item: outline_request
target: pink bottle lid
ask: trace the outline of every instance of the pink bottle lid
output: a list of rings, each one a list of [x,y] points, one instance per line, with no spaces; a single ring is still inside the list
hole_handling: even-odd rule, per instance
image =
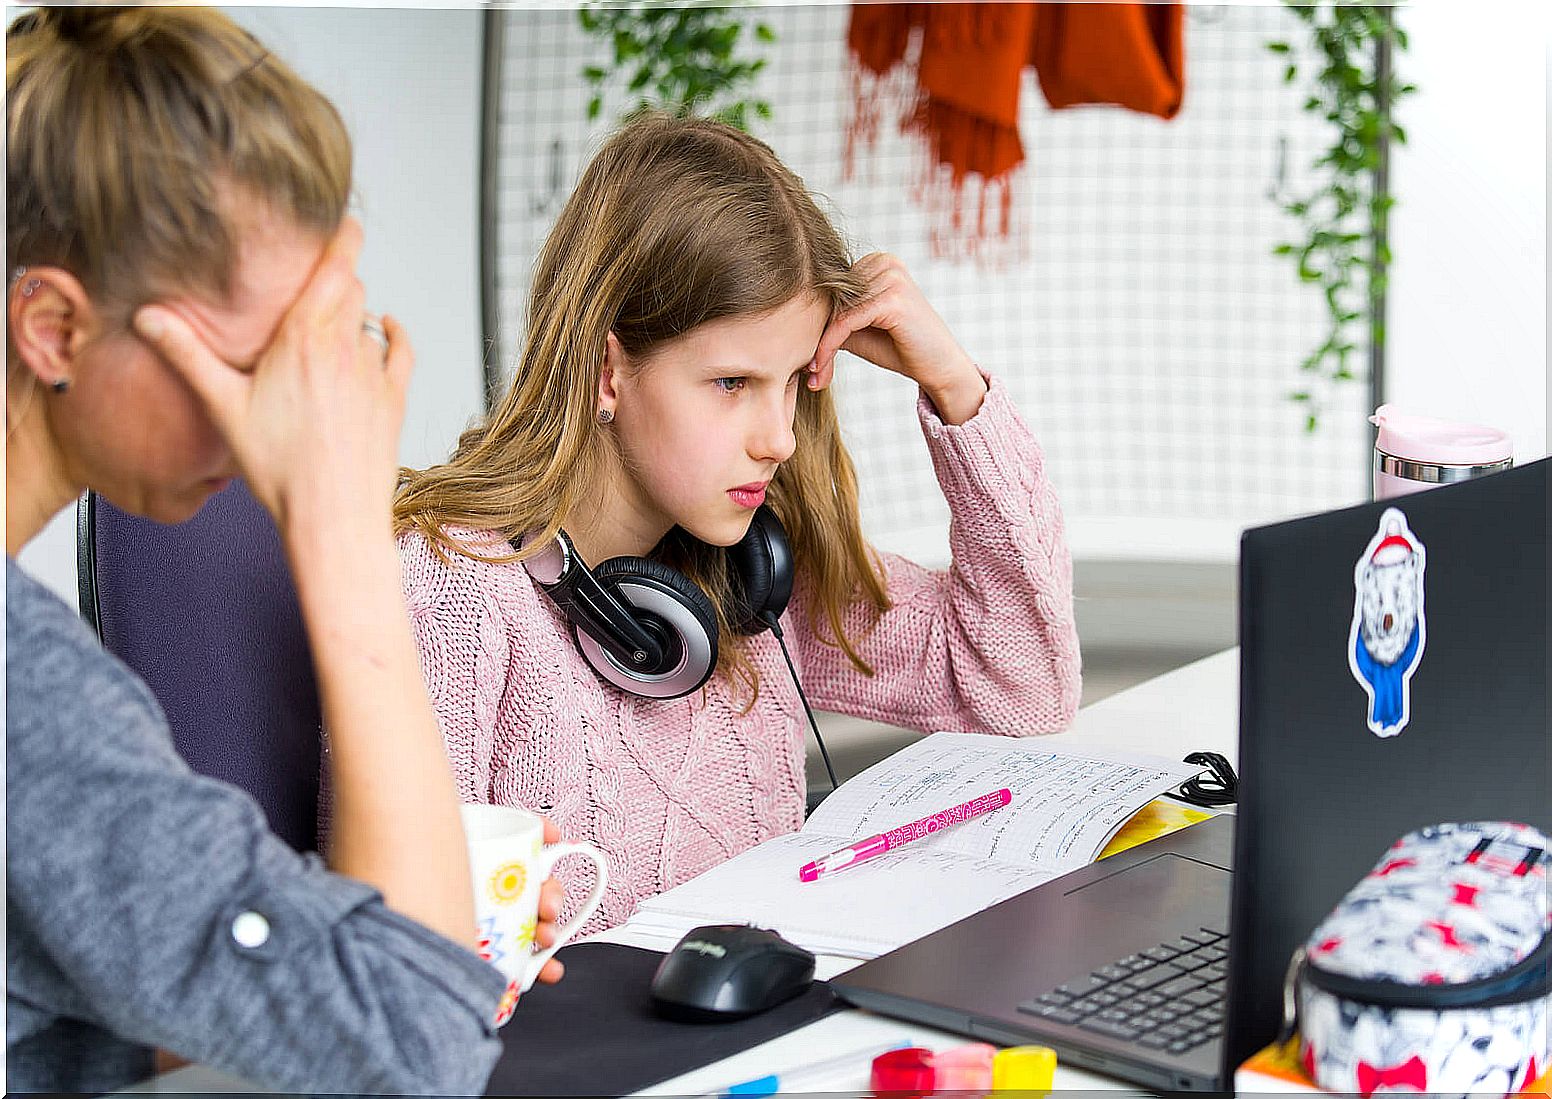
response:
[[[1487,466],[1509,461],[1512,457],[1512,441],[1507,433],[1490,427],[1401,412],[1388,403],[1380,406],[1369,419],[1379,429],[1375,447],[1384,454],[1422,463],[1464,466]]]

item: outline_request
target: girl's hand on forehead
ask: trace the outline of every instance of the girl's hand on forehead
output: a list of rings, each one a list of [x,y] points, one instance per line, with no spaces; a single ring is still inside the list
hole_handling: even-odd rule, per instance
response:
[[[386,516],[397,474],[396,450],[413,353],[400,325],[384,317],[387,350],[363,330],[364,290],[354,271],[362,240],[360,225],[347,218],[251,372],[224,362],[174,310],[152,305],[140,309],[134,317],[135,330],[189,383],[231,449],[253,493],[271,511],[284,534],[293,522],[325,522],[348,528],[353,518],[375,526]]]
[[[836,355],[842,349],[915,381],[950,422],[962,422],[977,410],[986,386],[976,366],[954,337],[898,258],[885,253],[870,253],[857,261],[853,269],[865,277],[870,292],[865,300],[833,317],[819,340],[809,385],[813,389],[823,389],[833,381]]]

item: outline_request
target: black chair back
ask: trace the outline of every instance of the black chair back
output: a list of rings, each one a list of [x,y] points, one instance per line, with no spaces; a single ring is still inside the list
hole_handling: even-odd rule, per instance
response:
[[[172,527],[126,513],[91,492],[82,499],[78,513],[78,568],[81,610],[108,649],[147,682],[167,716],[176,748],[194,770],[246,789],[264,809],[272,829],[299,851],[316,850],[321,718],[312,660],[287,562],[273,520],[239,480],[211,498],[192,520]]]

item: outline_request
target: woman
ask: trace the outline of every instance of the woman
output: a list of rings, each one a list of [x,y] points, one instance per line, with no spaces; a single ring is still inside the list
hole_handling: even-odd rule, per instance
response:
[[[915,727],[1024,735],[1064,727],[1081,691],[1069,566],[1058,507],[1036,446],[1000,384],[978,371],[897,260],[877,253],[851,264],[840,238],[799,181],[762,142],[716,122],[645,115],[604,145],[561,214],[535,268],[527,339],[511,390],[485,422],[466,433],[448,464],[407,476],[395,506],[408,601],[429,687],[464,799],[519,805],[552,814],[565,830],[600,846],[610,860],[609,889],[595,926],[623,921],[638,902],[801,822],[805,802],[803,711],[772,635],[735,636],[727,555],[767,500],[791,538],[797,585],[783,628],[814,706]],[[703,690],[672,702],[631,696],[596,677],[573,644],[566,621],[522,563],[545,549],[562,527],[588,565],[621,555],[647,556],[686,573],[711,596],[722,633],[718,670]],[[867,547],[859,527],[855,479],[827,386],[841,348],[917,382],[921,425],[951,512],[952,568],[939,574]]]
[[[7,1086],[14,1091],[114,1091],[152,1073],[155,1047],[284,1091],[472,1093],[482,1087],[499,1048],[491,1026],[504,981],[474,954],[471,885],[454,784],[416,668],[389,522],[395,447],[413,355],[400,327],[387,317],[375,339],[354,269],[362,234],[344,215],[352,166],[349,140],[334,107],[223,15],[195,9],[45,9],[19,17],[7,30],[7,907]],[[86,488],[163,523],[185,520],[237,473],[276,518],[292,566],[333,746],[334,833],[326,867],[269,834],[261,810],[242,792],[191,773],[173,751],[167,724],[144,684],[104,651],[72,610],[16,568],[16,553]],[[559,897],[552,885],[546,903],[550,938]]]

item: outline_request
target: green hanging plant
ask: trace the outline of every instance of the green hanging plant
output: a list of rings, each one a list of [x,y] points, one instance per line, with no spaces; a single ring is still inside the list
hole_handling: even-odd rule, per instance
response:
[[[689,5],[648,2],[617,6],[595,2],[578,9],[583,31],[608,43],[612,50],[612,66],[588,65],[582,72],[593,92],[586,111],[589,122],[599,117],[616,76],[625,77],[625,93],[634,99],[620,114],[625,115],[650,106],[685,114],[709,115],[746,130],[752,117],[771,118],[771,104],[751,94],[753,80],[766,64],[765,58],[743,56],[738,48],[748,24],[738,8],[697,0]],[[776,40],[770,25],[758,20],[751,30],[756,41],[768,45]]]
[[[1388,60],[1394,51],[1407,49],[1407,37],[1389,10],[1345,0],[1283,0],[1309,30],[1315,55],[1308,77],[1311,89],[1302,109],[1325,120],[1332,128],[1331,144],[1312,164],[1320,180],[1310,192],[1292,197],[1277,195],[1281,209],[1299,223],[1301,239],[1276,245],[1274,253],[1294,260],[1300,281],[1320,288],[1327,304],[1330,331],[1299,365],[1301,369],[1337,383],[1354,379],[1353,360],[1361,345],[1363,324],[1369,323],[1369,346],[1382,347],[1385,335],[1381,311],[1391,256],[1386,233],[1389,212],[1395,202],[1386,180],[1385,151],[1387,142],[1406,143],[1405,130],[1392,118],[1397,102],[1417,89],[1398,80]],[[1266,49],[1286,59],[1285,83],[1295,84],[1303,70],[1291,42],[1273,41]],[[1290,395],[1307,406],[1306,429],[1316,429],[1320,405],[1312,386]]]

